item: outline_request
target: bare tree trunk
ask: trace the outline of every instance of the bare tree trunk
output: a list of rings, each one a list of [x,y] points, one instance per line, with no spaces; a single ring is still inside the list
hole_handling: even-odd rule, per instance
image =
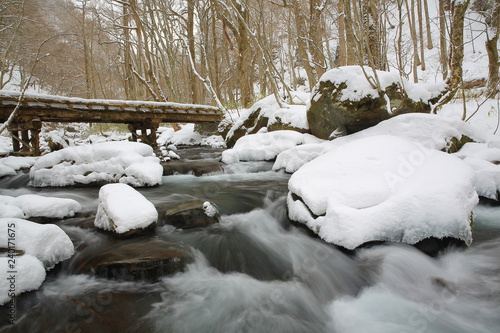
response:
[[[422,0],[415,0],[417,1],[418,23],[420,47],[420,59],[421,63],[420,64],[421,68],[423,71],[426,69],[425,60],[425,42],[424,37],[423,24],[424,18],[422,14],[423,7],[422,4]]]
[[[312,89],[318,80],[318,74],[316,70],[311,52],[309,48],[308,38],[309,34],[307,33],[306,26],[306,18],[304,14],[302,9],[300,0],[293,0],[293,9],[295,21],[295,25],[297,36],[297,43],[298,51],[302,65],[306,72],[308,79],[310,91]]]
[[[429,50],[433,49],[433,43],[431,34],[431,30],[429,13],[428,4],[428,0],[423,0],[425,16],[426,29],[427,47]]]
[[[323,48],[323,40],[324,34],[322,26],[322,14],[325,8],[323,3],[321,6],[320,0],[309,0],[310,6],[309,39],[309,43],[316,72],[317,78],[321,77],[326,70],[326,59],[325,54]]]
[[[344,4],[344,10],[346,38],[347,54],[347,65],[362,64],[360,60],[359,53],[356,52],[356,42],[354,34],[354,24],[352,12],[351,0],[343,0]]]
[[[217,39],[216,20],[216,13],[215,9],[212,8],[213,11],[212,16],[211,26],[212,30],[212,56],[213,61],[212,61],[214,84],[214,89],[217,95],[221,96],[220,86],[219,65],[219,60],[217,44],[218,37]]]
[[[415,83],[418,82],[418,67],[420,64],[418,45],[418,39],[415,26],[414,2],[414,0],[411,0],[411,8],[407,0],[405,0],[406,7],[408,14],[408,19],[410,30],[411,37],[413,44],[413,80]]]
[[[338,32],[339,36],[338,51],[338,58],[337,62],[338,66],[343,66],[347,65],[347,58],[346,33],[345,23],[344,4],[344,0],[338,0],[338,10],[339,14],[338,23]]]
[[[191,58],[192,56],[191,62],[196,65],[195,40],[194,33],[194,14],[195,0],[187,0],[187,33],[188,45]],[[197,88],[197,82],[195,74],[193,73],[193,69],[189,70],[189,75],[191,98],[191,103],[198,103],[199,98]]]
[[[497,1],[495,8],[494,6],[491,21],[491,25],[493,32],[493,37],[488,36],[486,43],[486,48],[489,60],[488,71],[487,96],[492,99],[499,91],[499,86],[500,82],[499,77],[499,64],[498,43],[500,32],[500,5]]]
[[[451,32],[449,66],[449,75],[446,81],[448,86],[445,93],[434,108],[434,111],[438,107],[447,103],[453,98],[458,88],[462,85],[463,76],[462,78],[463,71],[462,65],[464,54],[463,33],[465,14],[471,0],[456,0],[451,3],[452,19],[450,30]]]
[[[457,89],[462,81],[462,63],[464,54],[463,33],[465,14],[471,0],[461,1],[463,0],[456,0],[452,2],[452,18],[450,48],[450,54],[451,52],[449,67],[450,69],[449,84],[452,89]]]
[[[446,25],[445,1],[446,0],[439,0],[439,20],[440,42],[440,60],[443,80],[448,77],[448,59],[447,54],[448,50],[446,36],[448,35]]]
[[[86,20],[87,12],[87,2],[86,0],[82,2],[82,17],[81,15],[82,38],[83,46],[85,75],[86,91],[86,98],[95,98],[95,86],[93,78],[93,72],[91,47],[89,43]]]

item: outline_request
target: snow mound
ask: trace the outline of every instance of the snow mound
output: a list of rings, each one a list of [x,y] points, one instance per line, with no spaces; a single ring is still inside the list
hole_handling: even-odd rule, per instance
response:
[[[24,157],[11,156],[0,159],[0,177],[7,176],[12,176],[16,175],[16,171],[25,168],[31,168],[34,164],[38,158],[32,157]]]
[[[15,256],[15,274],[7,273],[12,270],[10,265],[13,263],[11,258],[2,256],[0,258],[0,270],[5,273],[3,274],[4,278],[0,279],[0,289],[2,292],[0,295],[0,305],[9,302],[12,296],[17,296],[24,292],[38,289],[45,279],[46,275],[45,269],[41,261],[30,255]]]
[[[269,119],[267,125],[271,127],[276,124],[280,123],[287,126],[300,129],[309,130],[309,125],[307,119],[307,109],[305,105],[290,105],[285,108],[281,108],[275,111],[268,115]]]
[[[265,133],[258,133],[244,136],[239,139],[238,140],[232,149],[224,151],[222,155],[222,162],[229,164],[236,163],[242,161],[259,161],[272,160],[280,153],[298,145],[305,144],[318,143],[324,141],[309,134],[304,134],[289,130],[284,130],[280,131],[277,131]]]
[[[201,140],[201,145],[213,147],[211,148],[226,148],[226,143],[223,137],[219,135],[211,135],[213,136],[206,137]]]
[[[187,124],[183,125],[179,131],[175,131],[171,128],[165,128],[161,129],[161,133],[158,138],[157,141],[160,146],[172,144],[175,145],[200,145],[203,138],[201,134],[195,132],[194,128],[195,124]]]
[[[467,143],[456,155],[463,158],[463,161],[469,165],[473,169],[476,174],[476,190],[479,195],[483,197],[495,200],[498,200],[498,194],[500,190],[500,148],[490,147],[492,145],[473,143]]]
[[[163,171],[158,158],[154,156],[152,147],[141,143],[125,142],[110,142],[66,148],[46,155],[39,158],[30,171],[31,185],[39,187],[48,186],[65,186],[79,184],[87,184],[100,181],[109,182],[120,182],[129,184],[133,186],[150,186],[161,184]]]
[[[158,214],[154,205],[149,201],[140,193],[133,188],[125,184],[109,184],[102,187],[99,192],[99,203],[94,225],[99,228],[115,232],[121,234],[137,229],[143,229],[158,221]]]
[[[366,76],[372,79],[375,77],[372,68],[359,66],[342,66],[344,67],[335,68],[328,71],[322,76],[318,85],[322,82],[328,81],[338,86],[345,84],[346,88],[341,90],[340,101],[359,101],[367,97],[376,98],[380,95],[378,92],[367,79],[362,80],[358,78]],[[397,70],[391,70],[390,72],[382,71],[377,71],[377,75],[382,90],[386,90],[389,86],[394,85],[403,86],[409,98],[416,102],[420,102],[429,103],[430,100],[438,96],[446,86],[444,82],[430,84],[416,83],[412,83],[401,77]],[[317,98],[320,96],[316,95],[311,98]]]
[[[310,93],[292,92],[291,95],[294,104],[290,103],[290,98],[285,98],[286,102],[278,103],[274,94],[269,95],[253,104],[250,108],[242,111],[225,137],[229,146],[233,146],[236,140],[244,135],[256,133],[265,128],[269,127],[269,131],[288,130],[308,131],[309,127],[306,114],[307,110],[305,104],[309,99]]]
[[[278,155],[274,164],[273,170],[285,169],[288,172],[294,172],[299,169],[302,165],[327,152],[335,149],[345,144],[359,139],[381,135],[391,135],[407,139],[419,143],[428,149],[445,150],[452,145],[453,140],[459,140],[466,136],[477,142],[486,142],[489,137],[482,132],[466,122],[452,118],[447,118],[432,114],[416,113],[408,113],[399,115],[379,123],[375,126],[353,134],[346,136],[334,138],[332,141],[327,141],[320,144],[307,144],[291,148],[290,150],[284,151]]]
[[[75,200],[64,198],[46,197],[38,195],[22,195],[18,197],[0,196],[0,206],[6,210],[0,209],[0,217],[11,217],[24,218],[37,217],[56,218],[60,219],[73,216],[77,213],[81,211],[81,205]]]
[[[351,249],[370,241],[389,241],[413,244],[430,237],[440,238],[451,237],[462,240],[469,245],[472,241],[470,222],[471,212],[478,200],[474,185],[475,177],[473,170],[459,158],[439,151],[428,149],[417,143],[396,136],[383,135],[364,138],[348,143],[309,162],[292,175],[289,182],[289,194],[287,200],[289,215],[291,219],[305,224],[326,241]]]
[[[44,264],[47,269],[54,267],[59,262],[68,259],[74,254],[74,247],[71,240],[61,228],[53,224],[40,224],[17,218],[0,218],[0,247],[8,249],[8,239],[9,235],[14,235],[13,240],[16,250],[21,250],[26,254],[31,255],[37,258]]]

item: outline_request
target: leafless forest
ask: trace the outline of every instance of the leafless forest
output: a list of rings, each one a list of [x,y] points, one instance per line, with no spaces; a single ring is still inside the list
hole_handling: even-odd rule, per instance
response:
[[[463,32],[468,13],[473,11],[483,17],[489,63],[489,77],[485,78],[490,93],[496,93],[498,82],[498,43],[500,6],[498,0],[386,0],[355,1],[351,0],[65,0],[1,0],[0,5],[0,84],[4,86],[14,80],[40,86],[51,94],[91,98],[169,101],[246,107],[260,97],[273,93],[285,96],[292,90],[310,90],[327,69],[345,65],[365,65],[382,70],[397,69],[410,80],[419,81],[419,72],[426,70],[429,52],[437,52],[440,75],[455,89],[463,85],[461,63],[463,56]]]

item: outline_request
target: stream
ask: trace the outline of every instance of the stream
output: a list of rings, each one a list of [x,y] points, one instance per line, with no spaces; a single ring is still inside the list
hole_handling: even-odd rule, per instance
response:
[[[450,248],[435,258],[426,255],[411,246],[396,244],[379,245],[348,253],[314,237],[307,231],[289,221],[286,210],[287,184],[290,174],[271,171],[272,162],[248,162],[226,167],[222,171],[197,177],[192,174],[177,174],[163,177],[162,186],[137,189],[161,211],[186,201],[198,199],[211,201],[218,206],[221,217],[220,223],[201,228],[181,230],[160,223],[154,233],[130,239],[118,239],[112,235],[96,230],[93,224],[97,207],[99,186],[56,188],[31,188],[27,173],[0,179],[0,195],[35,194],[75,199],[82,205],[82,212],[75,217],[54,222],[67,233],[75,244],[76,254],[47,273],[47,278],[39,290],[17,296],[16,325],[6,324],[8,309],[0,306],[0,332],[172,332],[176,333],[229,332],[343,332],[348,333],[487,332],[500,333],[500,207],[484,204],[474,210],[474,244],[466,249]],[[166,242],[192,247],[195,261],[183,272],[163,277],[156,281],[129,281],[99,277],[82,270],[87,257],[131,246],[146,252],[152,252]],[[178,151],[184,162],[211,163],[219,161],[221,150],[207,148],[186,148]]]

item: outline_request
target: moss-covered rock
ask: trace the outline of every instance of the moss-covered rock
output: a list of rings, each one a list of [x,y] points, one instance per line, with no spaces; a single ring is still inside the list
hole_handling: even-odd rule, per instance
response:
[[[321,79],[313,90],[310,105],[307,111],[307,118],[311,134],[323,139],[329,139],[332,134],[341,135],[351,134],[373,126],[395,115],[413,112],[430,112],[429,99],[411,99],[400,83],[403,79],[394,73],[390,72],[377,71],[381,86],[379,90],[373,87],[367,80],[367,76],[371,77],[373,83],[373,75],[371,69],[365,69],[366,75],[362,71],[360,66],[347,66],[328,71]],[[430,98],[434,95],[422,87],[418,87],[421,95]]]

